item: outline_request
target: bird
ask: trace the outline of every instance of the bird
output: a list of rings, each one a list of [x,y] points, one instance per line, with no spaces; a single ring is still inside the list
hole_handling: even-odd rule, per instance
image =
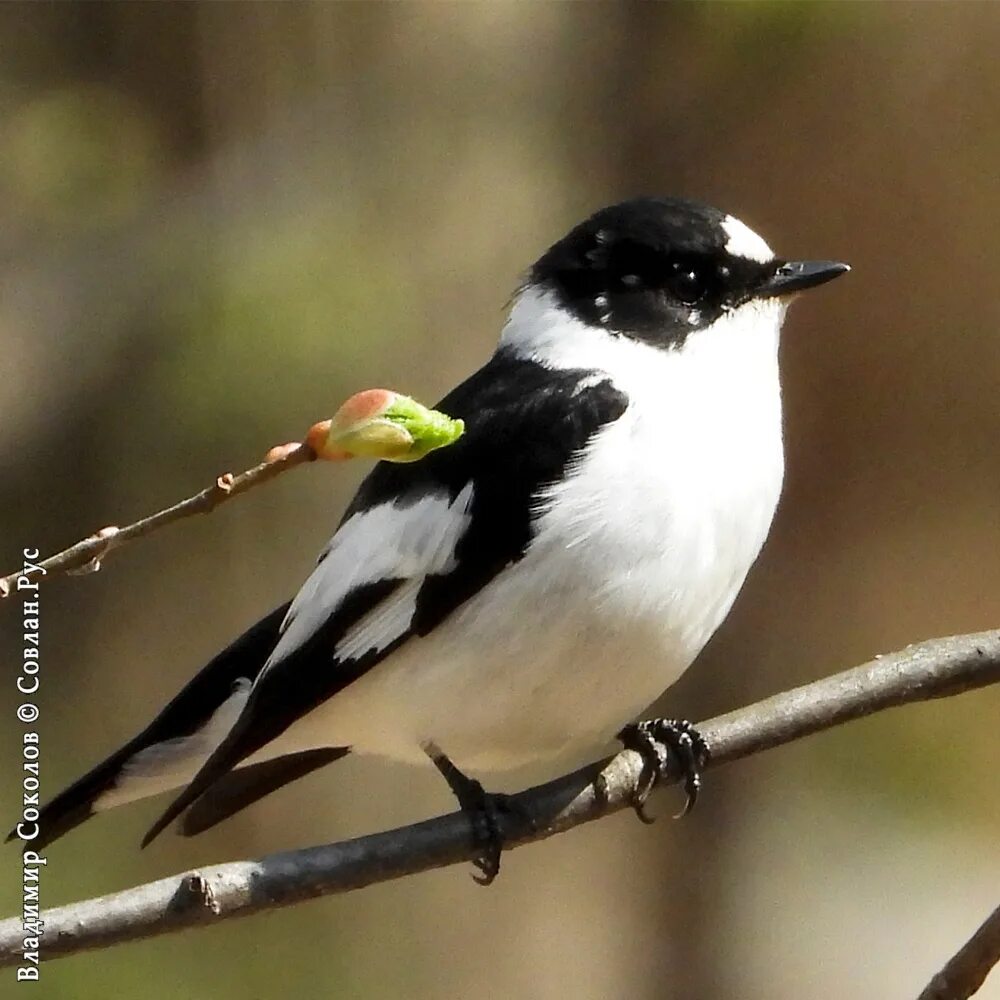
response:
[[[688,668],[726,617],[768,535],[780,495],[784,466],[778,346],[787,307],[793,298],[850,270],[844,262],[779,258],[756,232],[734,216],[701,202],[671,197],[637,197],[597,210],[541,254],[516,289],[494,354],[437,406],[466,425],[458,441],[411,464],[377,463],[363,481],[312,572],[292,599],[268,614],[210,660],[142,732],[42,807],[32,846],[45,846],[99,812],[169,790],[182,789],[144,837],[144,847],[178,817],[182,835],[198,834],[280,787],[351,753],[436,765],[471,820],[479,882],[490,883],[499,871],[504,797],[486,792],[478,777],[560,759],[618,740],[643,754],[645,778],[636,792],[637,812],[674,752],[684,773],[688,805],[693,804],[710,748],[694,727],[684,720],[632,721]]]

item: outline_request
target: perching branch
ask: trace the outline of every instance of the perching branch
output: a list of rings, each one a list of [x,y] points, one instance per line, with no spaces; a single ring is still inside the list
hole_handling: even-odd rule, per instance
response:
[[[993,968],[1000,960],[1000,906],[998,906],[975,933],[935,976],[917,1000],[966,1000],[977,992]]]
[[[262,463],[237,475],[228,472],[218,477],[215,483],[186,499],[122,528],[108,525],[51,557],[0,578],[0,599],[8,597],[20,577],[29,580],[63,574],[82,574],[97,571],[109,552],[176,521],[212,511],[220,504],[274,478],[292,467],[321,458],[335,462],[359,455],[406,463],[457,440],[464,430],[463,422],[427,408],[408,397],[388,390],[376,389],[356,393],[343,404],[332,419],[319,422],[311,427],[304,441],[272,448]]]
[[[42,959],[52,958],[238,917],[470,860],[474,852],[468,820],[458,812],[411,826],[345,842],[202,868],[99,898],[66,905],[43,913]],[[1000,630],[924,642],[714,719],[698,727],[712,748],[711,766],[722,765],[890,707],[949,696],[1000,682]],[[503,834],[509,849],[546,838],[628,807],[643,765],[636,752],[627,751],[515,796],[513,810],[503,816]],[[18,963],[24,934],[19,917],[0,921],[0,966]]]

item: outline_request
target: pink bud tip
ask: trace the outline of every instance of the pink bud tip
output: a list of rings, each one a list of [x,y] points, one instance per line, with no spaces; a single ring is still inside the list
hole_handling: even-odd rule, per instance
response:
[[[351,396],[338,410],[334,416],[332,423],[338,429],[348,428],[381,415],[390,407],[399,395],[391,390],[377,388],[360,391]]]

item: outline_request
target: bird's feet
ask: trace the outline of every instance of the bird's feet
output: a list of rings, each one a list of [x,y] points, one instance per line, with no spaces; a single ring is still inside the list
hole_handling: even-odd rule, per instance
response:
[[[460,771],[442,751],[433,744],[428,744],[423,748],[448,783],[462,810],[468,817],[472,826],[473,842],[476,852],[472,862],[479,872],[471,877],[479,884],[489,886],[499,873],[501,855],[504,844],[502,828],[502,816],[510,810],[510,801],[507,795],[486,792],[479,781],[470,778]]]
[[[643,759],[642,773],[636,787],[632,804],[638,817],[645,823],[652,823],[653,819],[645,810],[646,801],[658,782],[667,776],[669,769],[669,756],[671,752],[676,756],[684,779],[685,805],[675,818],[681,818],[694,807],[701,787],[701,769],[706,765],[710,755],[708,744],[692,724],[684,720],[654,719],[628,725],[620,731],[617,737],[625,748],[636,751]]]

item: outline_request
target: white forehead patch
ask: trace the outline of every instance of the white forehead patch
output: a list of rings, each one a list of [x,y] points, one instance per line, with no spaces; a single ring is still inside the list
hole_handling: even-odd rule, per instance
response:
[[[730,255],[742,257],[760,263],[767,263],[774,259],[774,253],[763,239],[741,221],[732,216],[726,216],[721,225],[728,237],[725,249]]]

